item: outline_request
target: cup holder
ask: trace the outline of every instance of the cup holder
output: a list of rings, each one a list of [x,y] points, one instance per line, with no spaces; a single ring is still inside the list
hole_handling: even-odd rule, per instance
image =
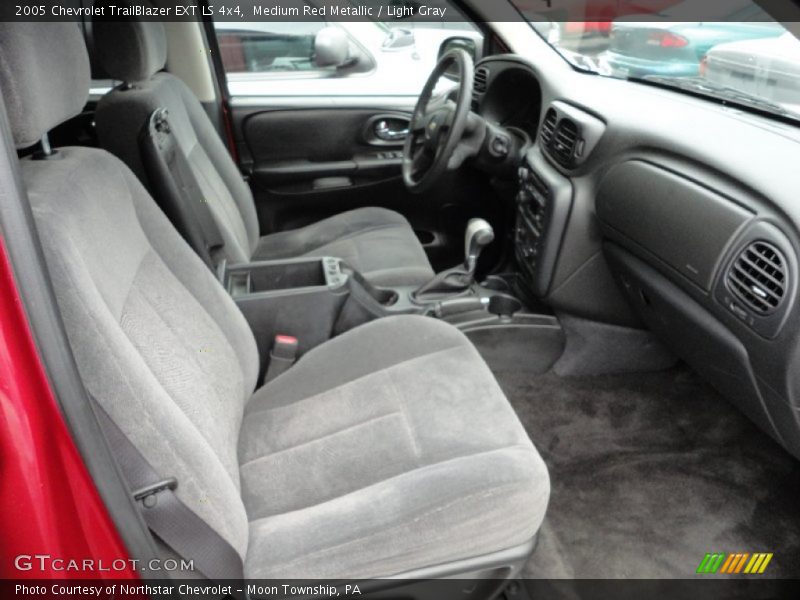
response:
[[[510,283],[503,277],[496,275],[489,275],[481,284],[482,287],[488,290],[499,292],[508,292],[511,288]]]
[[[501,294],[492,295],[487,308],[489,313],[502,317],[512,317],[514,314],[522,309],[522,303],[516,298],[509,295]]]
[[[380,304],[386,307],[396,304],[399,298],[399,294],[392,290],[382,290],[377,299]]]
[[[386,307],[394,305],[399,298],[399,294],[393,290],[374,287],[370,286],[367,290],[370,296],[379,304]]]

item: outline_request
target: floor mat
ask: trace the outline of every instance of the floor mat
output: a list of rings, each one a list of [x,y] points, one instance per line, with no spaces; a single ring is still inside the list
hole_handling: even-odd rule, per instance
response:
[[[774,552],[774,556],[764,576],[800,577],[800,464],[688,369],[681,367],[658,373],[564,379],[550,373],[543,375],[498,371],[497,377],[548,466],[552,482],[552,496],[536,552],[522,574],[526,578],[691,578],[707,552]]]

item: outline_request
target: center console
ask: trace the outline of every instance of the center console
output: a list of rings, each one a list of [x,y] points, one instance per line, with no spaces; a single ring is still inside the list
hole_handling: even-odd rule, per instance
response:
[[[415,300],[413,288],[388,289],[375,287],[339,259],[324,257],[235,264],[220,270],[220,279],[250,325],[258,346],[262,375],[273,374],[268,361],[280,335],[296,338],[296,358],[333,337],[371,320],[398,314],[417,314],[446,321],[462,330],[476,345],[490,366],[546,370],[559,355],[564,343],[562,330],[555,316],[530,311],[514,294],[512,281],[517,275],[491,276],[480,284],[474,283],[467,291],[426,301]]]
[[[350,294],[349,278],[338,259],[326,257],[322,258],[304,258],[226,265],[221,266],[218,275],[221,281],[247,320],[254,334],[262,361],[262,371],[276,335],[282,334],[297,337],[299,353],[305,352],[329,339],[333,333],[336,322]]]
[[[528,286],[536,297],[544,297],[548,292],[553,275],[560,245],[572,205],[572,186],[569,180],[553,168],[535,147],[528,152],[518,173],[517,211],[514,234],[515,256]]]
[[[424,286],[389,288],[376,287],[342,260],[333,257],[301,258],[228,265],[223,264],[218,273],[219,278],[248,321],[258,344],[262,373],[266,373],[268,358],[280,335],[282,340],[294,338],[296,357],[338,335],[376,318],[400,314],[418,314],[447,321],[460,329],[476,343],[487,362],[507,369],[511,364],[530,369],[530,360],[540,360],[544,371],[557,358],[563,345],[563,333],[557,319],[545,310],[530,310],[531,303],[519,299],[527,296],[544,297],[549,289],[557,253],[572,201],[571,184],[535,153],[530,152],[520,170],[514,248],[520,272],[502,276],[494,275],[479,283],[475,279],[476,266],[482,249],[495,238],[491,225],[481,219],[472,219],[465,230],[465,262],[440,273]],[[520,279],[529,293],[519,295]]]

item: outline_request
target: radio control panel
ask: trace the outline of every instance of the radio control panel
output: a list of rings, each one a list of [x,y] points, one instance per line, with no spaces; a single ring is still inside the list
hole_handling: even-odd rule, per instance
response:
[[[572,201],[572,187],[569,181],[542,161],[538,165],[535,157],[527,156],[518,170],[518,191],[516,199],[517,210],[514,235],[515,254],[518,263],[532,291],[539,297],[545,296],[549,288],[561,239]]]

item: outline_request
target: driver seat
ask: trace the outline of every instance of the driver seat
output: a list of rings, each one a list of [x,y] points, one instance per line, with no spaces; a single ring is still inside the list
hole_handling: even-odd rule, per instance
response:
[[[157,109],[167,108],[172,133],[190,168],[224,244],[222,256],[232,263],[304,257],[334,256],[343,260],[377,286],[419,286],[430,280],[434,273],[425,252],[407,220],[397,212],[375,207],[351,210],[298,229],[260,236],[254,199],[251,192],[197,97],[178,77],[164,71],[167,55],[166,34],[162,23],[135,19],[110,21],[98,19],[92,23],[95,56],[108,76],[123,82],[100,100],[94,117],[100,145],[122,159],[152,192],[165,187],[158,182],[149,180],[140,148],[140,136],[151,114]],[[185,238],[190,239],[186,231],[181,231]],[[102,0],[97,6],[110,4]],[[182,223],[174,222],[179,231]]]

